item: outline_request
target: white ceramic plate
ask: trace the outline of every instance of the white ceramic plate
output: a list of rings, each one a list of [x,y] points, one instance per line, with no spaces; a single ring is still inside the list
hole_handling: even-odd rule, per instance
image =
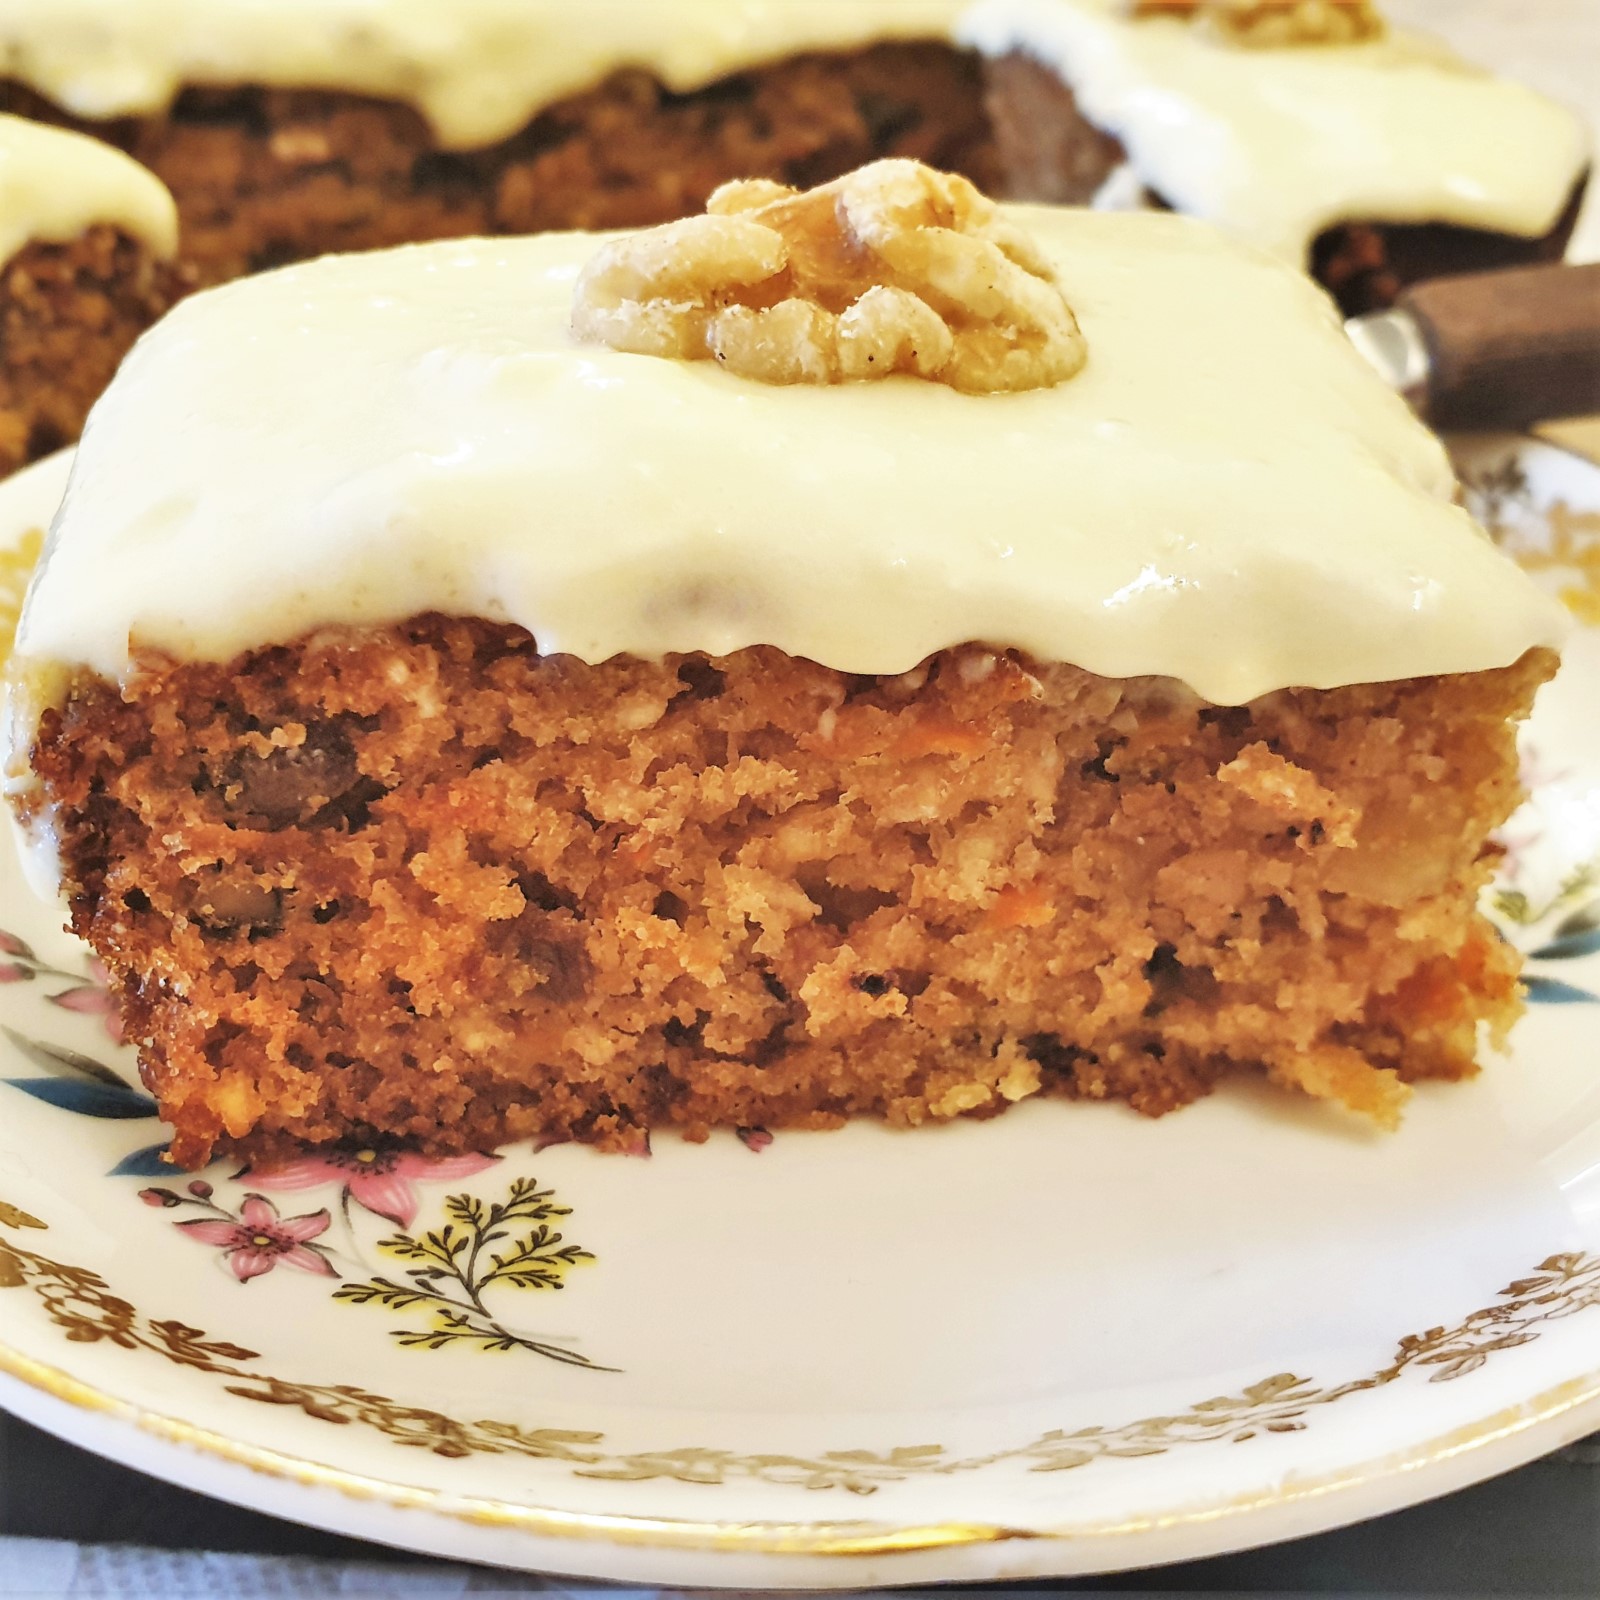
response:
[[[863,1124],[832,1134],[722,1135],[699,1147],[662,1136],[646,1161],[562,1147],[451,1167],[380,1159],[253,1174],[222,1164],[197,1178],[158,1166],[162,1130],[114,1040],[91,964],[0,861],[0,1402],[51,1431],[179,1483],[323,1527],[472,1560],[659,1583],[822,1586],[1079,1573],[1170,1561],[1302,1534],[1449,1491],[1600,1426],[1600,629],[1586,629],[1541,704],[1529,745],[1536,799],[1515,821],[1498,906],[1509,932],[1531,951],[1532,1006],[1514,1048],[1472,1084],[1419,1092],[1399,1134],[1377,1137],[1314,1105],[1245,1085],[1156,1123],[1114,1106],[1026,1105],[993,1122],[902,1134]],[[1600,623],[1600,471],[1547,447],[1480,440],[1465,465],[1508,546]],[[58,490],[49,470],[4,492],[11,550]]]

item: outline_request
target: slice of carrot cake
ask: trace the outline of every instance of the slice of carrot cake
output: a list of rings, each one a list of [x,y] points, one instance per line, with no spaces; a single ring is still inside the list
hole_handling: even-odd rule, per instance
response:
[[[184,276],[172,265],[177,243],[177,215],[171,196],[150,172],[95,139],[0,114],[0,476],[77,439],[85,417],[132,342],[180,295]]]
[[[1351,313],[1389,304],[1407,283],[1441,275],[1562,258],[1576,220],[1589,162],[1588,137],[1578,116],[1528,89],[1465,65],[1442,41],[1388,25],[1374,0],[976,0],[962,18],[958,35],[991,58],[991,104],[1000,156],[1012,191],[1046,201],[1162,204],[1212,220],[1311,269]]]
[[[621,1143],[654,1126],[831,1126],[859,1112],[906,1124],[997,1112],[1036,1093],[1119,1099],[1158,1114],[1250,1071],[1392,1123],[1412,1081],[1470,1074],[1481,1024],[1501,1034],[1519,1012],[1516,957],[1475,910],[1498,825],[1518,796],[1513,726],[1553,668],[1564,617],[1459,508],[1444,450],[1348,347],[1329,301],[1300,274],[1185,217],[993,206],[961,179],[890,161],[803,195],[763,182],[720,190],[707,215],[639,234],[449,243],[314,262],[190,298],[138,347],[100,406],[29,598],[12,664],[7,773],[41,878],[106,964],[182,1162],[360,1138],[456,1149],[531,1135]]]
[[[880,156],[908,156],[965,171],[981,181],[992,176],[980,61],[950,38],[961,0],[445,0],[429,8],[406,0],[301,0],[294,5],[215,0],[10,0],[0,11],[0,106],[95,132],[137,156],[173,189],[183,217],[185,258],[208,284],[318,254],[445,237],[650,224],[696,212],[721,181],[759,176],[810,185]]]

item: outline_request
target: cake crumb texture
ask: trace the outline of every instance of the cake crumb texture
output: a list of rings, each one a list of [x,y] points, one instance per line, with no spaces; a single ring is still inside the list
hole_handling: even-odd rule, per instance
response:
[[[66,243],[34,242],[0,268],[0,477],[77,439],[88,411],[112,377],[132,342],[178,299],[186,282],[180,270],[154,258],[146,246],[103,224]]]
[[[526,1135],[625,1146],[644,1127],[828,1127],[865,1112],[903,1126],[995,1112],[1038,1093],[1124,1101],[1153,1116],[1195,1100],[1230,1072],[1255,1072],[1391,1125],[1412,1081],[1470,1075],[1481,1022],[1502,1035],[1518,1013],[1517,959],[1475,908],[1495,852],[1487,839],[1519,797],[1513,726],[1555,661],[1542,650],[1503,670],[1326,691],[1282,691],[1240,708],[1212,707],[1168,680],[1117,680],[964,645],[899,678],[852,677],[765,648],[652,662],[544,657],[516,627],[428,615],[386,630],[334,630],[215,666],[144,657],[124,690],[87,678],[41,724],[34,766],[59,827],[74,926],[106,963],[183,1165],[338,1141],[397,1140],[435,1150],[485,1148]]]

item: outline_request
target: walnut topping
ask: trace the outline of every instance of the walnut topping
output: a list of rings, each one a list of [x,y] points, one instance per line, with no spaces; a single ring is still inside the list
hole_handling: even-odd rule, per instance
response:
[[[806,193],[764,180],[729,183],[712,194],[706,214],[623,238],[602,248],[579,278],[572,321],[577,336],[625,351],[686,360],[714,358],[739,376],[775,384],[830,383],[909,373],[969,392],[1012,391],[1051,386],[1076,374],[1087,356],[1083,337],[1040,249],[968,181],[906,160],[883,160]]]
[[[1191,20],[1229,43],[1248,47],[1269,48],[1308,44],[1350,44],[1378,38],[1384,33],[1384,20],[1370,0],[1128,0],[1130,12],[1135,18],[1165,16]]]

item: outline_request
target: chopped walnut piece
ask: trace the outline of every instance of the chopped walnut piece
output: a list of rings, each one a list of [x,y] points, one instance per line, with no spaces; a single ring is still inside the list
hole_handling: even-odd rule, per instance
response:
[[[883,160],[806,193],[764,180],[726,184],[711,196],[706,214],[616,240],[600,249],[581,276],[574,297],[573,326],[578,337],[626,351],[685,360],[713,358],[740,376],[774,384],[827,383],[910,374],[969,392],[1017,391],[1054,385],[1077,373],[1087,356],[1083,336],[1041,250],[968,181],[906,160]]]
[[[1133,18],[1167,16],[1190,20],[1229,43],[1249,47],[1270,48],[1299,45],[1359,43],[1380,37],[1386,29],[1381,15],[1370,0],[1126,0]]]

